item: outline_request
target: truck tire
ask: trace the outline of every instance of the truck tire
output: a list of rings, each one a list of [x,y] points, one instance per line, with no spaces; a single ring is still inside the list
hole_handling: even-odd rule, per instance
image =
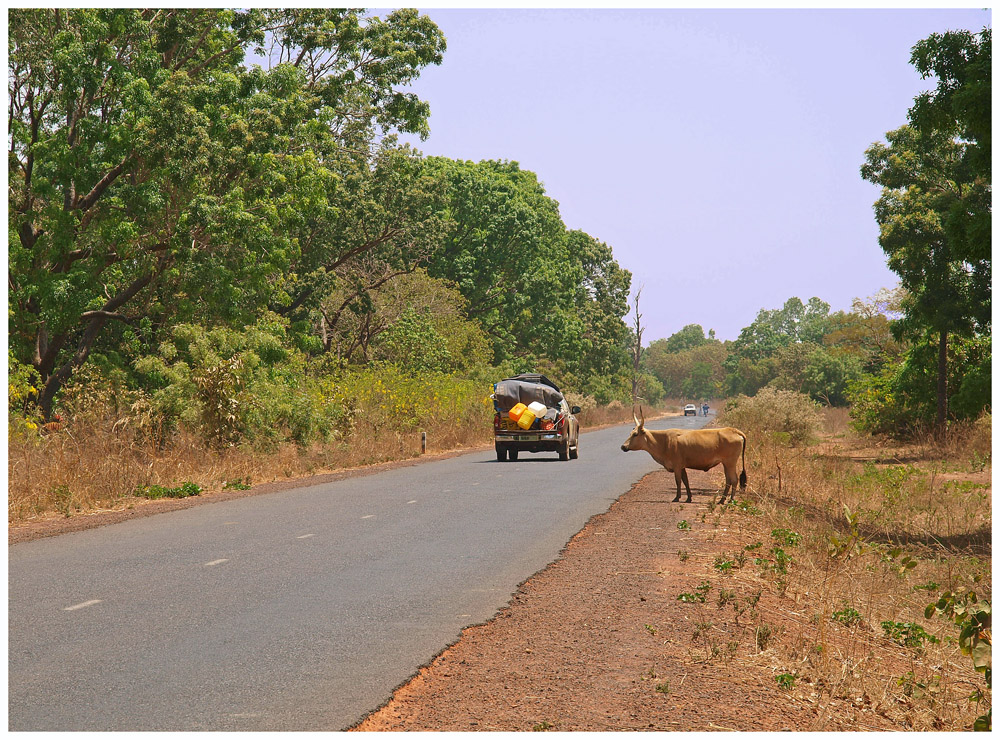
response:
[[[497,461],[503,462],[506,461],[508,452],[507,448],[497,444],[495,448],[497,459]]]
[[[568,461],[570,458],[569,444],[568,440],[559,448],[559,457],[560,461]]]
[[[517,461],[518,457],[518,450],[509,447],[508,452],[508,456],[510,461]]]
[[[569,450],[569,455],[570,459],[578,459],[579,454],[578,445]]]

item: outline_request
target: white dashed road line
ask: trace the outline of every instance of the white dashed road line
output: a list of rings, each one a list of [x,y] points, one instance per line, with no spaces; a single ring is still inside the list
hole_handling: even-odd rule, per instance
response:
[[[315,536],[315,534],[311,533],[310,534],[306,534],[298,536],[297,539],[303,539],[310,538]]]
[[[368,519],[373,518],[376,516],[374,515],[366,515],[360,518],[364,519]]]
[[[94,605],[102,602],[102,600],[94,599],[71,606],[63,608],[64,611],[71,611],[80,609]]]
[[[411,500],[406,502],[408,504],[412,504],[416,503],[416,500]]]
[[[228,559],[223,558],[205,563],[205,566],[212,566],[227,562],[228,562]]]

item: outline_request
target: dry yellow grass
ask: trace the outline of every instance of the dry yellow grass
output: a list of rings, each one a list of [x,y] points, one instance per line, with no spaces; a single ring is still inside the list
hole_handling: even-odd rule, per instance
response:
[[[880,713],[907,728],[918,730],[967,730],[988,707],[990,701],[970,702],[968,697],[986,684],[957,645],[957,626],[941,618],[926,619],[923,610],[943,592],[973,592],[991,602],[991,488],[988,425],[959,427],[945,446],[929,438],[905,445],[859,438],[850,431],[841,412],[826,409],[823,440],[816,444],[795,449],[758,435],[747,451],[747,465],[751,488],[737,516],[725,516],[734,525],[725,545],[746,558],[737,576],[746,592],[762,586],[777,593],[789,607],[779,612],[804,615],[780,643],[786,673],[796,676],[795,695],[822,708],[815,729],[823,729],[823,716],[855,706],[877,706]],[[775,546],[793,559],[780,568]],[[903,640],[910,635],[910,645],[894,644],[893,637]]]
[[[8,441],[8,517],[11,524],[59,513],[68,517],[78,512],[124,508],[134,501],[135,489],[151,485],[173,486],[192,480],[207,491],[220,490],[230,484],[260,483],[415,457],[420,454],[420,433],[377,429],[361,421],[353,435],[340,443],[300,446],[287,442],[265,450],[245,448],[213,449],[194,434],[181,432],[162,448],[127,429],[115,429],[111,420],[90,420],[87,424],[71,425],[42,437],[12,435]],[[428,427],[428,451],[435,452],[486,443],[492,439],[492,428],[439,424]]]
[[[213,449],[195,434],[181,431],[163,447],[111,415],[92,414],[83,422],[66,424],[61,430],[41,436],[11,433],[8,442],[8,519],[11,524],[59,514],[66,516],[89,511],[122,509],[134,503],[136,489],[152,485],[171,487],[190,480],[208,491],[218,491],[235,482],[256,484],[416,457],[422,453],[420,431],[401,432],[367,420],[359,414],[353,434],[341,442],[300,446],[289,442],[266,449],[242,448]],[[492,443],[492,425],[468,416],[463,422],[430,421],[426,427],[428,452],[441,452]],[[619,404],[589,409],[580,415],[582,428],[631,420],[631,409]]]

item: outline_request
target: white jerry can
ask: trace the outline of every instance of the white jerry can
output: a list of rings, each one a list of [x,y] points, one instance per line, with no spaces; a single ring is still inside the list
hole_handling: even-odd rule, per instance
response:
[[[536,418],[540,418],[544,416],[547,411],[547,407],[543,404],[537,401],[529,404],[528,407],[534,414]]]

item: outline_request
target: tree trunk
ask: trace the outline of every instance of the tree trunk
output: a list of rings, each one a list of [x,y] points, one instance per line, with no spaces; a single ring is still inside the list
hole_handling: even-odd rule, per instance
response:
[[[935,433],[938,437],[943,439],[946,433],[947,407],[947,347],[948,335],[947,330],[941,330],[940,335],[938,361],[937,406]]]
[[[639,312],[639,303],[642,287],[640,287],[635,296],[634,301],[634,322],[635,344],[633,348],[632,393],[632,403],[634,407],[638,401],[639,377],[639,372],[641,360],[643,328],[641,324],[641,320],[642,316]]]

